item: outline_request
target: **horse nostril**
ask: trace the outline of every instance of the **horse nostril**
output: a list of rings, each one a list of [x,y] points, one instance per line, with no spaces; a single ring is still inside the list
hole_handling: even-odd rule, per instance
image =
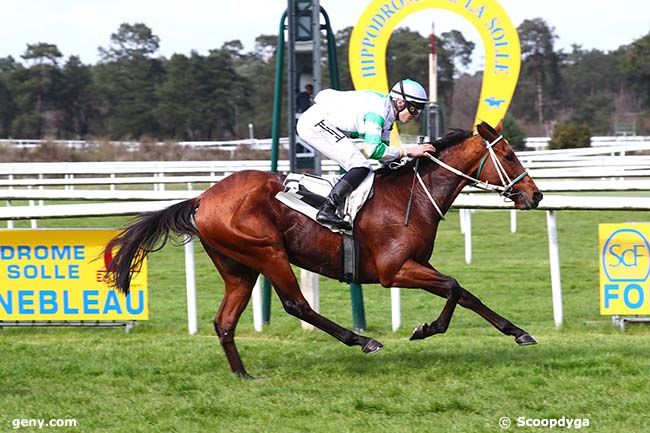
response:
[[[539,191],[538,191],[533,194],[533,200],[536,202],[534,203],[539,203],[543,198],[543,193]]]

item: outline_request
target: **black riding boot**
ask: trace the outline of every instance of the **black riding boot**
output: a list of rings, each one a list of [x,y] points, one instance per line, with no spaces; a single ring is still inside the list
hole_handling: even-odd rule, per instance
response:
[[[344,179],[341,179],[333,188],[327,198],[325,203],[319,211],[316,217],[318,222],[328,224],[340,229],[347,230],[351,229],[350,223],[340,218],[337,214],[337,210],[343,206],[345,199],[354,189],[352,185]]]
[[[361,183],[368,173],[370,169],[363,167],[356,167],[347,172],[332,189],[327,198],[325,203],[319,211],[316,217],[317,221],[323,223],[334,226],[336,228],[344,230],[351,230],[352,227],[350,223],[342,219],[337,215],[337,211],[344,205],[346,197]]]

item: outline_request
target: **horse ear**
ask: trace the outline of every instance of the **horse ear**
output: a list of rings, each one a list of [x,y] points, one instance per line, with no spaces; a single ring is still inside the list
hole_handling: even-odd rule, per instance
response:
[[[490,139],[490,134],[489,130],[492,128],[484,121],[476,125],[476,128],[479,135],[485,139]]]
[[[500,135],[503,129],[503,119],[501,119],[494,129],[495,129],[496,133]]]
[[[491,125],[484,121],[476,125],[477,131],[480,135],[487,140],[491,141],[499,135],[502,128],[502,121],[497,125],[497,129],[493,128]]]

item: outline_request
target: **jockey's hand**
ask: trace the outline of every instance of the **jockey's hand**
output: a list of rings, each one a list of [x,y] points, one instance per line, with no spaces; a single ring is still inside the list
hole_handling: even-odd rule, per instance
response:
[[[423,155],[426,153],[433,153],[437,150],[432,144],[428,143],[423,144],[404,148],[407,156],[412,157],[418,157]]]

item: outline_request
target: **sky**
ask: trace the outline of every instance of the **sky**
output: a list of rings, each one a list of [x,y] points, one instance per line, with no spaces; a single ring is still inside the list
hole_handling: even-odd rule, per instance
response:
[[[277,35],[281,16],[287,5],[286,0],[242,0],[241,3],[224,0],[3,0],[4,4],[0,29],[0,57],[11,55],[19,61],[28,43],[46,42],[56,44],[65,57],[78,54],[84,63],[97,63],[99,46],[106,47],[110,45],[110,34],[115,32],[122,23],[144,22],[161,40],[159,54],[169,58],[173,53],[188,54],[193,50],[205,55],[211,49],[221,47],[224,42],[238,39],[244,44],[245,52],[253,49],[255,37],[264,34]],[[596,48],[605,51],[613,50],[647,34],[650,30],[650,0],[498,0],[517,27],[524,19],[540,17],[554,28],[559,37],[555,48],[570,51],[571,44],[578,44],[587,49]],[[439,9],[433,9],[408,16],[398,27],[408,26],[424,35],[430,34],[431,22],[435,19],[436,33],[458,28],[468,39],[477,42],[475,67],[481,65],[482,45],[474,28],[458,15]],[[334,31],[354,25],[371,0],[321,0],[321,5],[328,13]],[[483,0],[469,0],[479,4]]]

